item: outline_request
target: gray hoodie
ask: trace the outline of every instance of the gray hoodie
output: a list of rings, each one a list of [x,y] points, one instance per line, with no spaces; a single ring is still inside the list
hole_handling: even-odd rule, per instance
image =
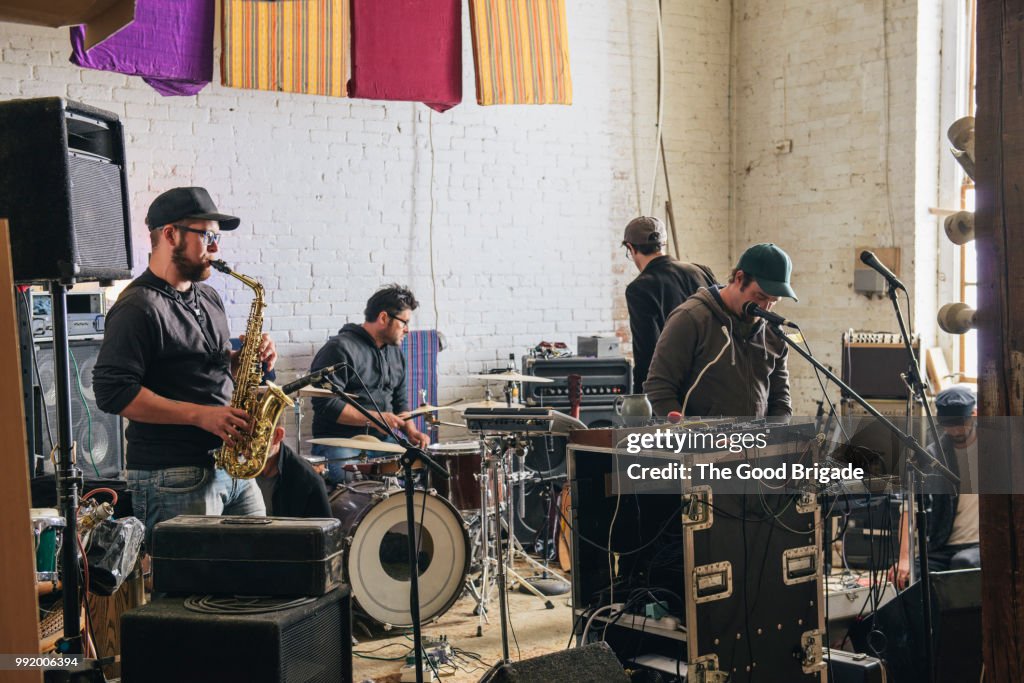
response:
[[[705,373],[689,398],[685,414],[693,416],[727,416],[746,417],[787,416],[792,414],[787,365],[788,347],[759,321],[752,326],[725,310],[715,286],[714,291],[703,288],[672,311],[658,340],[644,387],[657,416],[680,410],[685,396],[703,369],[713,362],[726,345],[726,334],[733,343]]]

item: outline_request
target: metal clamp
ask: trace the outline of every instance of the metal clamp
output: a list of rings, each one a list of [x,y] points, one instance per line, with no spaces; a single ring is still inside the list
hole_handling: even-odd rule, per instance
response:
[[[685,496],[684,510],[681,519],[683,527],[695,531],[708,529],[712,526],[714,520],[712,502],[712,490],[710,486],[693,486]]]
[[[800,498],[796,504],[796,511],[801,514],[812,513],[819,509],[818,496],[812,491],[805,491],[807,490],[801,492]]]
[[[726,683],[728,676],[727,672],[719,670],[718,655],[711,654],[697,658],[688,668],[692,667],[693,673],[693,683]]]
[[[801,636],[800,645],[802,671],[807,674],[815,673],[824,670],[826,664],[823,651],[824,643],[824,634],[822,630],[814,630],[805,632]]]

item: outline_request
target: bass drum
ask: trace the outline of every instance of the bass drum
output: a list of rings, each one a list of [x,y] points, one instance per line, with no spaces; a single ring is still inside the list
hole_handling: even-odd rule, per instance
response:
[[[368,617],[386,627],[409,627],[413,625],[409,604],[410,574],[405,500],[403,489],[372,481],[361,481],[337,487],[330,497],[331,514],[341,522],[346,546],[344,573],[357,608]],[[445,613],[461,595],[470,566],[470,545],[465,521],[451,504],[431,491],[416,490],[414,496],[420,571],[419,577],[420,617],[422,622],[432,621]]]

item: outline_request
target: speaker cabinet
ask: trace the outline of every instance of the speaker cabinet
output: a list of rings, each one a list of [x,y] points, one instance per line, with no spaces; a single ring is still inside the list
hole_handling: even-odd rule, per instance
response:
[[[981,569],[966,569],[931,573],[935,683],[958,683],[980,680],[982,672]],[[928,681],[928,664],[925,659],[923,605],[921,585],[919,580],[880,608],[874,616],[856,622],[851,630],[851,636],[856,650],[884,660],[895,681]]]
[[[188,599],[162,598],[125,613],[121,620],[122,682],[127,683],[276,683],[285,681],[307,683],[335,683],[352,680],[351,657],[351,604],[348,586],[344,586],[318,598],[301,600],[256,598],[219,600],[212,604],[195,604]]]
[[[123,467],[123,431],[121,418],[101,411],[97,406],[93,389],[93,372],[102,339],[73,339],[69,340],[71,383],[72,438],[77,444],[77,462],[86,479],[121,478]],[[33,387],[33,429],[37,455],[41,457],[43,471],[36,474],[53,474],[54,464],[49,455],[57,439],[57,422],[55,368],[52,340],[35,343],[33,373],[38,368]]]
[[[630,680],[617,658],[606,643],[601,642],[565,650],[517,662],[505,663],[482,678],[489,683],[535,683],[539,681],[601,681],[605,683],[626,683]]]
[[[9,218],[15,282],[24,283],[52,280],[77,281],[130,279],[132,266],[131,239],[122,124],[114,114],[59,98],[0,101],[0,217]]]

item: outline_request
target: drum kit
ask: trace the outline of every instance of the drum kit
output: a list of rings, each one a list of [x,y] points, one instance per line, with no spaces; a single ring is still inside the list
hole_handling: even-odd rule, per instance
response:
[[[479,431],[476,438],[428,445],[428,454],[451,474],[450,480],[422,473],[415,478],[414,508],[417,521],[416,545],[418,549],[420,621],[426,624],[443,616],[464,593],[472,595],[476,603],[475,614],[479,617],[478,636],[488,621],[488,603],[497,590],[502,613],[503,642],[505,638],[505,580],[507,576],[552,608],[549,597],[516,571],[514,561],[525,562],[544,578],[564,579],[526,553],[515,537],[513,494],[530,475],[521,458],[530,443],[523,435],[508,431]],[[367,434],[348,438],[316,438],[307,442],[356,450],[359,454],[343,464],[354,480],[339,485],[328,495],[332,514],[341,521],[346,539],[344,577],[351,587],[354,603],[363,617],[385,629],[413,626],[409,603],[410,569],[406,520],[399,460],[405,448]],[[505,383],[504,401],[493,400],[489,392],[483,401],[467,402],[460,400],[445,406],[424,404],[407,414],[408,418],[425,414],[429,423],[467,427],[464,423],[439,421],[441,411],[463,415],[469,409],[511,409],[526,408],[513,400],[518,382],[551,382],[544,378],[507,371],[470,377]]]

